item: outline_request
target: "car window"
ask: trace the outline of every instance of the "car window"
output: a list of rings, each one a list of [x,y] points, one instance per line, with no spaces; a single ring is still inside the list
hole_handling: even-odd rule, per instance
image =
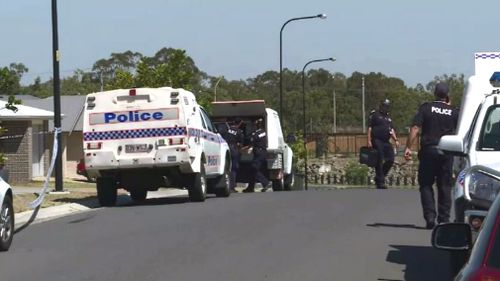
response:
[[[469,129],[466,136],[466,141],[468,142],[467,147],[468,150],[470,150],[470,147],[472,143],[472,137],[474,130],[474,129],[476,126],[477,120],[482,108],[483,104],[484,103],[481,103],[478,108],[473,118],[473,120]]]
[[[200,117],[202,124],[203,128],[206,129],[207,129],[207,126],[205,121],[203,117],[203,115],[200,110]]]
[[[479,150],[488,151],[500,151],[500,106],[493,106],[489,108],[483,121],[482,128],[479,140]]]
[[[500,269],[500,230],[497,225],[496,233],[494,239],[493,246],[490,252],[488,260],[488,266],[498,269]],[[497,223],[500,220],[500,219],[497,219]]]
[[[200,108],[201,109],[200,111],[207,126],[207,129],[212,132],[216,132],[215,128],[212,123],[208,116],[204,110]]]

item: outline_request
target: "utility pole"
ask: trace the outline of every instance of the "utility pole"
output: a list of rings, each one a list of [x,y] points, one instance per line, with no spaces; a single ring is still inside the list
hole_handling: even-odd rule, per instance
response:
[[[365,110],[365,79],[363,75],[362,80],[362,111],[363,129],[363,133],[366,133],[366,129]]]
[[[57,10],[57,0],[52,0],[52,22],[53,56],[53,86],[54,108],[54,132],[57,136],[57,151],[55,165],[55,192],[63,192],[62,167],[62,142],[61,133],[56,134],[56,130],[61,129],[61,115],[60,92],[60,73],[59,68],[60,54],[58,44],[58,33]]]

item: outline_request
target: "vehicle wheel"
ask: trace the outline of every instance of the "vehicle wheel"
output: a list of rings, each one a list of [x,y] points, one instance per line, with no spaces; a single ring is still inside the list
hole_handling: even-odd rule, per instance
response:
[[[285,175],[284,188],[284,190],[289,191],[291,191],[294,183],[294,175],[293,171],[289,174]]]
[[[194,202],[201,202],[205,201],[206,197],[206,193],[207,185],[205,174],[204,162],[201,163],[200,172],[198,173],[194,173],[192,176],[192,181],[189,187],[188,186],[188,191],[189,199]]]
[[[230,190],[230,167],[229,163],[226,162],[224,172],[219,178],[215,187],[215,193],[217,197],[229,197],[231,193]]]
[[[98,200],[101,206],[114,206],[116,203],[117,196],[117,192],[116,181],[112,178],[106,177],[102,177],[104,178],[98,178],[96,183]]]
[[[2,204],[0,212],[0,251],[7,251],[12,243],[14,232],[14,212],[13,208],[12,197],[6,196]]]
[[[272,180],[272,187],[273,191],[283,191],[284,187],[284,179],[282,178],[280,179],[278,179]]]
[[[133,189],[135,190],[130,190],[130,196],[133,201],[137,202],[141,202],[146,200],[147,196],[148,190],[142,189]]]

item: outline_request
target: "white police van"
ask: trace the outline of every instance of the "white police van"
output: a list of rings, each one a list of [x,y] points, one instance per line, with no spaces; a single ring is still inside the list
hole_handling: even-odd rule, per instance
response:
[[[455,215],[457,221],[464,221],[469,223],[477,230],[480,226],[484,216],[500,190],[500,186],[494,184],[490,177],[483,175],[489,169],[500,171],[500,52],[475,53],[475,74],[468,79],[467,86],[462,99],[458,125],[456,135],[443,136],[440,141],[439,148],[446,153],[455,155],[454,168],[457,178],[453,192]],[[469,177],[464,177],[470,170]],[[471,167],[480,165],[479,169]]]
[[[216,130],[204,109],[197,103],[194,95],[185,89],[163,88],[145,88],[123,89],[88,94],[86,99],[83,130],[83,145],[86,169],[89,176],[96,178],[98,199],[101,205],[106,206],[115,205],[118,187],[128,190],[133,200],[140,201],[145,200],[148,191],[156,190],[160,187],[174,187],[187,188],[190,200],[195,201],[204,201],[207,193],[214,193],[220,197],[227,197],[230,193],[229,188],[230,158],[228,145]]]

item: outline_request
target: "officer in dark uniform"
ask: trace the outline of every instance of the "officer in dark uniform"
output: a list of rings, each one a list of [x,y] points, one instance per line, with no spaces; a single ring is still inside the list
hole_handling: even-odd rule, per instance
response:
[[[438,152],[437,148],[440,138],[444,135],[454,134],[457,125],[458,117],[458,112],[450,104],[448,95],[449,89],[445,83],[441,82],[435,86],[435,101],[422,104],[414,118],[414,119],[407,142],[405,152],[405,159],[410,160],[412,156],[411,147],[417,137],[418,132],[421,131],[419,159],[419,172],[418,179],[420,187],[421,201],[423,211],[423,215],[426,222],[426,228],[431,229],[435,226],[436,215],[438,223],[448,222],[450,217],[451,201],[452,173],[452,165],[453,157],[448,155],[443,155]],[[433,185],[436,182],[438,193],[438,204],[437,215],[435,205]]]
[[[371,113],[370,117],[367,137],[368,139],[368,147],[372,147],[378,151],[378,161],[375,170],[376,175],[375,180],[377,189],[387,189],[385,183],[385,179],[394,162],[394,149],[389,139],[393,138],[397,146],[399,146],[391,118],[389,117],[390,101],[386,99],[380,103],[379,110]]]
[[[264,192],[268,190],[269,180],[261,173],[261,168],[267,166],[267,162],[266,158],[267,152],[267,135],[266,131],[264,127],[264,122],[262,118],[260,118],[255,121],[255,129],[252,133],[250,139],[250,144],[252,147],[253,154],[253,158],[251,166],[252,172],[251,179],[247,188],[242,192],[254,192],[255,183],[260,182],[263,187],[261,191]]]
[[[227,125],[225,130],[221,134],[226,141],[228,143],[231,155],[231,163],[230,188],[231,192],[238,192],[235,188],[236,186],[237,172],[239,168],[239,163],[241,154],[239,150],[243,142],[244,137],[243,132],[240,128],[242,123],[242,119],[235,119],[228,125]]]

